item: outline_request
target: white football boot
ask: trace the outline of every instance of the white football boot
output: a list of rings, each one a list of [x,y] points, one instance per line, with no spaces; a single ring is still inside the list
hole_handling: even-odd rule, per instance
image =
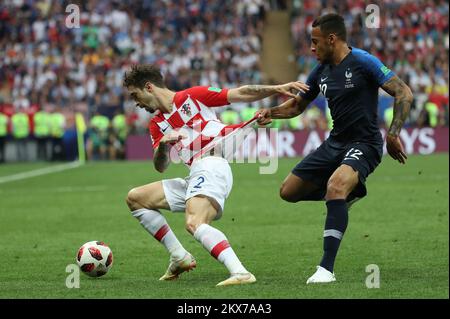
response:
[[[326,269],[320,266],[317,266],[317,269],[315,273],[308,279],[306,283],[308,284],[315,283],[328,283],[336,281],[335,275]]]
[[[250,273],[240,273],[238,274],[233,274],[227,279],[217,284],[216,286],[241,285],[239,284],[248,284],[256,282],[256,279],[254,275]]]
[[[196,261],[194,257],[189,253],[186,253],[186,254],[182,259],[178,260],[171,260],[168,268],[166,272],[159,280],[162,281],[166,281],[173,280],[177,279],[180,275],[182,273],[187,271],[187,272],[195,268],[196,266]]]

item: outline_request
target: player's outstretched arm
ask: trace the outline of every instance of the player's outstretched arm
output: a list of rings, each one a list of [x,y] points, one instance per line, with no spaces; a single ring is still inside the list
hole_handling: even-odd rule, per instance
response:
[[[292,118],[301,114],[306,108],[310,103],[310,101],[305,99],[298,95],[294,98],[290,99],[278,106],[271,108],[262,109],[257,112],[259,115],[257,121],[259,125],[266,125],[270,123],[272,119],[285,119]]]
[[[291,97],[295,97],[298,91],[305,92],[309,90],[309,87],[305,84],[301,82],[290,82],[285,84],[279,85],[245,85],[238,88],[229,89],[227,97],[229,103],[240,102],[252,102],[260,100],[270,96],[274,94],[283,94]]]
[[[389,94],[394,97],[394,109],[393,120],[386,136],[386,144],[387,150],[390,156],[401,163],[404,164],[407,158],[405,151],[400,140],[399,135],[404,123],[408,116],[413,99],[413,95],[410,89],[401,79],[394,75],[392,78],[382,85],[382,88]]]

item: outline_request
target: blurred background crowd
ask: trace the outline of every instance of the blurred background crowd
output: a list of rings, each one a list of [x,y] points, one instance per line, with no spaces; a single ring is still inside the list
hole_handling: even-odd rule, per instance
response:
[[[294,7],[291,20],[291,30],[299,72],[299,80],[305,81],[309,72],[316,63],[315,57],[311,56],[309,43],[303,40],[310,34],[312,22],[318,14],[333,13],[338,13],[345,18],[347,29],[347,38],[349,45],[363,49],[376,56],[410,86],[414,94],[415,99],[410,117],[407,124],[411,126],[448,126],[449,46],[449,2],[444,0],[423,0],[419,1],[389,0],[380,1],[348,0],[337,1],[293,0]],[[392,118],[392,98],[380,89],[379,109],[380,125]],[[380,9],[379,28],[366,28],[366,7],[370,4],[376,4]]]
[[[448,19],[448,1],[438,0],[416,1],[369,1],[382,7],[380,29],[368,29],[364,25],[366,1],[270,0],[138,0],[129,2],[109,0],[76,1],[52,0],[3,0],[0,5],[0,161],[4,160],[4,144],[9,141],[17,143],[17,159],[26,160],[25,144],[31,139],[37,142],[38,158],[42,160],[64,160],[64,146],[62,140],[68,129],[74,127],[76,113],[82,114],[87,128],[87,155],[89,159],[124,159],[126,137],[130,134],[146,134],[149,116],[145,111],[137,109],[122,86],[123,73],[134,63],[150,63],[159,65],[165,76],[168,87],[173,90],[180,90],[197,85],[209,85],[221,87],[234,87],[245,84],[262,84],[270,81],[264,72],[260,57],[266,13],[270,10],[291,10],[291,33],[300,80],[304,81],[316,62],[310,53],[309,33],[313,19],[319,15],[336,11],[344,16],[348,27],[348,42],[377,56],[411,86],[415,97],[413,108],[407,126],[448,126],[448,52],[449,48]],[[302,116],[288,121],[274,121],[273,126],[285,129],[328,129],[332,126],[324,99],[320,95]],[[258,108],[277,105],[283,98],[275,97],[253,104],[237,104],[218,111],[224,123],[234,123],[251,117]],[[380,94],[380,126],[392,117],[392,97]],[[71,12],[65,10],[69,4],[77,4],[80,10],[80,27],[68,28],[66,19]]]

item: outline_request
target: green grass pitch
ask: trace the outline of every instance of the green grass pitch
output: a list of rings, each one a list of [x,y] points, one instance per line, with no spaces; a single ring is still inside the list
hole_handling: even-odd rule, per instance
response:
[[[164,212],[169,224],[184,245],[197,258],[197,268],[173,282],[161,282],[157,279],[164,273],[168,264],[168,256],[164,248],[148,234],[130,214],[125,203],[126,194],[130,188],[164,178],[184,177],[188,170],[182,165],[172,165],[164,175],[157,173],[150,162],[103,162],[89,163],[81,167],[48,175],[0,184],[0,243],[1,249],[0,298],[276,298],[449,298],[449,205],[448,154],[426,156],[411,156],[404,167],[386,156],[376,171],[368,179],[368,197],[354,205],[350,213],[349,226],[342,243],[335,267],[337,282],[329,285],[306,286],[306,279],[314,272],[322,253],[322,236],[326,209],[323,202],[309,202],[293,204],[284,202],[278,197],[279,185],[299,159],[281,159],[276,175],[258,175],[258,164],[233,164],[234,180],[233,190],[226,204],[223,218],[212,225],[224,232],[243,263],[259,280],[253,285],[225,287],[214,286],[228,276],[225,267],[212,258],[184,229],[184,214]],[[81,274],[80,288],[68,289],[65,284],[67,275],[66,266],[74,263],[77,250],[85,241],[100,240],[109,244],[114,254],[114,265],[106,276],[94,279]],[[0,177],[43,167],[50,164],[38,163],[34,164],[8,164],[0,166]],[[368,289],[365,284],[367,275],[366,265],[377,264],[380,270],[380,289]]]

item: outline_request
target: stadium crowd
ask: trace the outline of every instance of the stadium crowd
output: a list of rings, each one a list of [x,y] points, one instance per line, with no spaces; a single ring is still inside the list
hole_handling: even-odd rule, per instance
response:
[[[3,146],[7,137],[18,142],[18,158],[23,159],[25,141],[31,137],[38,141],[39,159],[62,159],[61,140],[65,130],[75,124],[75,113],[82,113],[86,122],[88,158],[124,158],[124,142],[128,134],[145,133],[149,115],[136,107],[124,92],[122,85],[123,73],[133,63],[152,63],[160,66],[171,89],[178,90],[196,85],[232,87],[248,83],[258,84],[266,81],[259,60],[262,46],[262,31],[267,10],[288,8],[285,1],[246,0],[170,0],[162,1],[142,0],[129,2],[106,0],[79,1],[49,0],[5,0],[0,5],[0,161],[4,159]],[[343,14],[349,27],[349,42],[378,56],[412,87],[416,98],[415,107],[408,125],[430,126],[448,125],[448,3],[444,1],[422,1],[418,4],[402,0],[386,1],[370,1],[380,5],[383,11],[380,29],[369,29],[364,27],[366,1],[336,1],[292,0],[291,31],[300,72],[299,80],[303,80],[316,62],[310,53],[309,40],[310,25],[315,16],[331,11]],[[293,129],[328,128],[330,123],[326,110],[326,103],[318,98],[301,118],[290,121],[274,121],[274,127]],[[219,114],[224,122],[231,123],[249,118],[260,105],[233,105]],[[80,27],[68,27],[68,21],[71,11],[66,10],[69,4],[78,4]],[[381,109],[388,115],[392,100],[380,100]],[[279,101],[275,98],[264,100],[265,106],[276,105]],[[48,154],[49,142],[52,146]]]
[[[108,0],[88,1],[15,0],[1,2],[0,7],[0,111],[9,119],[8,130],[15,139],[24,139],[35,131],[34,114],[39,110],[48,113],[64,114],[66,121],[59,125],[74,126],[74,112],[83,113],[88,123],[88,148],[102,157],[109,145],[121,145],[113,137],[117,134],[112,120],[115,115],[124,114],[128,133],[145,132],[149,114],[136,108],[123,91],[122,80],[124,71],[133,63],[153,63],[159,65],[164,73],[169,87],[178,90],[194,85],[230,86],[239,83],[260,83],[261,79],[258,55],[261,48],[261,32],[265,9],[263,0],[223,1],[193,0],[179,1],[133,1],[129,3]],[[67,24],[69,14],[66,10],[68,4],[77,4],[80,12],[80,27],[69,28]],[[30,121],[28,126],[19,114],[28,114]],[[93,120],[101,115],[105,116],[99,121]],[[115,141],[109,143],[108,136]]]
[[[346,0],[342,1],[334,0],[294,0],[291,18],[291,32],[296,52],[296,60],[300,71],[298,79],[304,81],[311,70],[317,62],[310,52],[309,42],[304,40],[310,34],[312,21],[319,15],[327,13],[337,13],[345,17],[349,44],[367,51],[376,56],[388,66],[409,85],[413,92],[415,99],[412,112],[406,125],[413,126],[448,126],[449,122],[448,116],[449,66],[448,62],[449,54],[449,5],[447,0],[424,0],[416,1],[394,0]],[[387,122],[392,118],[392,100],[384,91],[380,90],[379,116]],[[367,26],[375,26],[375,20],[369,20],[373,9],[365,10],[369,4],[377,5],[379,10],[379,28]],[[324,111],[323,103],[319,105]]]

